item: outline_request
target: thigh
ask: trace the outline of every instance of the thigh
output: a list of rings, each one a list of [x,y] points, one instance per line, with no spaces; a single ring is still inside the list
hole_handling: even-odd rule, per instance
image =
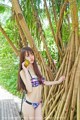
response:
[[[24,120],[34,120],[34,110],[33,106],[28,104],[29,103],[24,102],[22,107],[22,111]]]
[[[42,103],[38,104],[40,105],[35,109],[35,120],[42,120]]]

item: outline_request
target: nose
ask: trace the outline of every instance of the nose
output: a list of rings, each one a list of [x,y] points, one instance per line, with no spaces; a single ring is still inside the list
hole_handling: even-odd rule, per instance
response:
[[[32,57],[34,56],[30,55],[30,59],[34,58]]]

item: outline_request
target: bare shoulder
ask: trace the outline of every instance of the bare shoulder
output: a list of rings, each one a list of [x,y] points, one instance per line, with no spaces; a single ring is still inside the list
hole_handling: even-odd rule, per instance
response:
[[[24,73],[23,69],[20,71],[20,75],[23,75]]]
[[[24,70],[21,70],[20,73],[21,78],[24,79],[25,79],[25,75]]]

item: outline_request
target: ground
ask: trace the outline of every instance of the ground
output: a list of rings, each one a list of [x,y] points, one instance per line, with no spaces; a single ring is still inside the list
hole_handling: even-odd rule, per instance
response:
[[[0,100],[3,100],[6,99],[4,100],[9,99],[13,99],[15,102],[15,104],[16,102],[19,108],[20,111],[21,99],[16,96],[13,95],[6,90],[1,86],[0,87]]]

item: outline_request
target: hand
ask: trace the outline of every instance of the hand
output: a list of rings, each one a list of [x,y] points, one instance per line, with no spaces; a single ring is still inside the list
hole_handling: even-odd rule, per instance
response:
[[[23,61],[22,66],[23,70],[26,71],[27,69],[28,68],[24,66],[25,61],[24,63]]]
[[[59,80],[57,81],[60,83],[64,81],[65,80],[65,76],[61,76]]]

